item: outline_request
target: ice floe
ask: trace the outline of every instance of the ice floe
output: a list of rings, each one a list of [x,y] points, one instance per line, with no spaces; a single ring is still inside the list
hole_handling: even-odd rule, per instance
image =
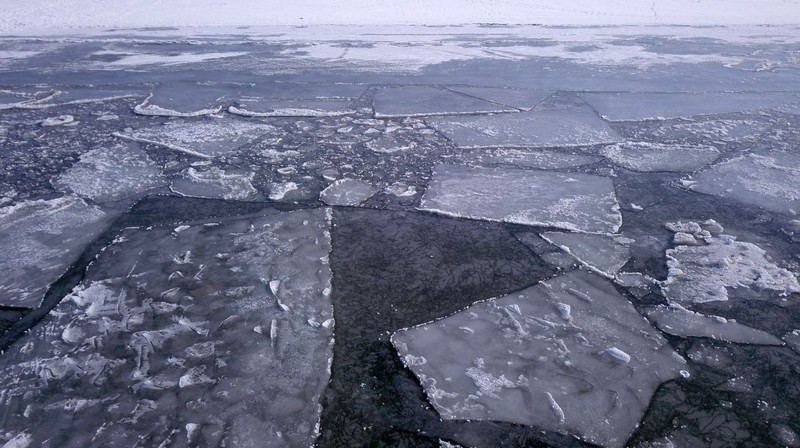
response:
[[[655,322],[659,329],[670,334],[682,337],[707,337],[737,343],[765,345],[783,345],[782,341],[769,333],[749,327],[721,317],[706,315],[689,310],[677,304],[672,304],[668,306],[659,306],[651,308],[645,310],[646,315]]]
[[[0,251],[3,255],[0,260],[0,304],[6,306],[37,308],[51,283],[58,279],[80,255],[88,244],[105,228],[112,215],[73,196],[67,196],[58,199],[30,201],[0,208]]]
[[[75,118],[71,115],[59,115],[61,116],[49,117],[41,121],[40,125],[44,127],[53,127],[67,125],[76,124]]]
[[[237,120],[216,119],[211,121],[195,122],[169,122],[157,127],[129,130],[113,134],[117,137],[134,141],[153,144],[201,158],[210,158],[233,151],[244,145],[252,143],[259,137],[276,129],[270,125]]]
[[[782,151],[755,151],[715,165],[682,181],[683,185],[693,191],[728,198],[748,204],[758,206],[775,212],[793,215],[800,213],[800,154]]]
[[[170,189],[176,193],[187,196],[210,198],[217,198],[229,200],[250,200],[257,199],[259,195],[252,183],[255,174],[239,172],[235,170],[224,170],[217,167],[189,167],[173,180]]]
[[[587,441],[610,447],[622,447],[643,416],[653,393],[660,383],[679,377],[686,363],[667,343],[605,279],[578,270],[513,294],[479,303],[447,318],[394,333],[392,341],[406,365],[420,380],[430,402],[444,419],[507,421],[575,435]]]
[[[134,112],[140,115],[151,116],[180,117],[194,117],[215,114],[222,111],[223,107],[222,101],[228,96],[235,95],[239,86],[213,83],[175,83],[167,84],[158,87],[139,104],[134,107]]]
[[[320,194],[320,200],[329,205],[350,206],[355,206],[365,201],[375,194],[379,189],[364,181],[356,179],[339,179],[334,182],[323,190]]]
[[[264,98],[240,98],[236,106],[228,107],[228,112],[238,115],[250,117],[337,117],[351,114],[355,112],[350,101],[346,100],[293,99],[289,100]]]
[[[100,203],[135,196],[150,189],[165,185],[166,181],[157,165],[136,144],[129,143],[97,148],[83,154],[78,162],[51,182],[56,189],[64,191],[70,191],[80,196]]]
[[[674,145],[645,142],[626,142],[604,147],[600,153],[609,158],[616,164],[632,170],[648,172],[657,171],[695,171],[716,160],[720,154],[718,150],[708,146]]]
[[[460,147],[467,148],[500,147],[550,147],[579,146],[618,142],[622,140],[612,128],[589,108],[578,108],[567,110],[548,110],[480,116],[427,119],[430,126],[441,132]]]
[[[614,233],[620,228],[622,221],[612,182],[609,178],[593,175],[530,170],[489,168],[476,168],[458,165],[438,165],[434,168],[431,182],[421,201],[420,209],[452,216],[499,221],[528,225],[549,226],[575,231],[591,233]]]
[[[484,100],[499,104],[524,111],[530,110],[538,104],[542,100],[552,95],[555,92],[549,91],[522,89],[491,87],[457,86],[447,89]]]
[[[249,54],[245,52],[188,52],[163,54],[153,53],[139,53],[123,52],[112,50],[104,50],[91,53],[90,58],[94,61],[98,61],[106,66],[115,66],[127,68],[132,66],[153,65],[160,65],[165,66],[198,63],[213,60],[243,56]]]
[[[483,149],[465,150],[457,156],[463,163],[474,165],[508,165],[546,170],[553,170],[593,164],[602,159],[596,155],[545,149],[528,150],[520,149],[504,149]]]
[[[590,269],[604,276],[611,278],[615,277],[617,273],[627,262],[630,256],[626,238],[601,235],[560,232],[546,232],[541,234],[542,238],[564,250]]]
[[[395,117],[412,117],[433,116],[504,112],[514,112],[518,110],[456,92],[429,86],[404,86],[385,88],[376,91],[374,98],[375,116],[380,118]]]

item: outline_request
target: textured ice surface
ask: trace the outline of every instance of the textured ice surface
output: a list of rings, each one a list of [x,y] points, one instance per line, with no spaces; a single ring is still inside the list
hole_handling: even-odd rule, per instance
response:
[[[103,229],[110,219],[110,215],[76,197],[67,196],[58,199],[24,202],[11,206],[0,208],[0,254],[0,305],[23,307],[38,307],[49,285],[60,277],[68,267],[79,257],[83,250]]]
[[[457,115],[496,112],[508,112],[517,111],[515,109],[469,96],[456,92],[433,87],[421,86],[406,86],[380,89],[375,93],[374,100],[375,117],[397,117],[443,115]]]
[[[77,123],[72,115],[60,115],[58,116],[50,117],[46,118],[40,122],[40,125],[44,127],[53,127],[57,126],[72,125]]]
[[[706,146],[674,145],[644,142],[625,142],[602,148],[601,153],[610,159],[616,164],[632,170],[648,172],[655,171],[694,171],[716,160],[720,152],[715,148]]]
[[[254,173],[244,173],[224,170],[216,167],[188,167],[178,178],[174,179],[171,185],[171,190],[181,195],[208,198],[217,198],[231,200],[250,200],[258,198],[258,193],[252,184]]]
[[[580,95],[599,112],[604,118],[614,121],[628,121],[667,118],[689,117],[691,116],[740,112],[773,107],[797,101],[797,96],[780,93],[586,93]]]
[[[356,179],[341,179],[334,182],[323,190],[320,194],[320,200],[329,205],[352,206],[358,205],[368,199],[376,193],[378,189],[366,182]]]
[[[260,136],[273,130],[272,126],[264,124],[252,123],[240,120],[215,119],[210,121],[198,122],[169,122],[157,127],[132,130],[121,133],[115,135],[121,138],[147,143],[156,144],[177,151],[203,158],[209,158],[229,152],[254,141]]]
[[[175,117],[194,117],[213,114],[221,111],[223,107],[221,103],[225,96],[232,93],[232,89],[225,85],[209,83],[177,83],[163,85],[159,87],[141,103],[134,108],[134,112],[140,115]]]
[[[714,237],[710,234],[693,240],[695,245],[680,245],[666,252],[669,271],[668,278],[664,285],[664,292],[670,301],[680,303],[697,303],[728,300],[728,288],[751,288],[774,291],[784,294],[800,292],[800,285],[792,272],[778,266],[766,257],[766,252],[755,244],[736,241],[735,237],[723,234]],[[701,235],[700,226],[696,223],[673,223],[667,226],[678,234],[693,235],[685,231],[693,230],[695,235]]]
[[[238,101],[236,106],[229,107],[228,111],[234,114],[252,117],[328,117],[348,115],[355,112],[349,100],[342,100],[296,99],[288,100],[264,98],[243,98]]]
[[[421,209],[458,217],[557,227],[569,230],[593,233],[615,233],[621,225],[622,220],[611,179],[605,177],[576,173],[569,174],[544,171],[491,168],[475,168],[457,165],[437,165],[433,171],[433,177],[420,205]]]
[[[450,88],[450,90],[462,93],[471,96],[521,110],[530,110],[537,104],[544,99],[552,95],[554,92],[549,91],[522,89],[518,89],[491,87],[480,87],[464,86]]]
[[[593,155],[545,149],[528,150],[514,149],[476,149],[474,150],[466,150],[459,155],[459,159],[466,164],[475,165],[509,165],[547,170],[554,169],[560,169],[597,163],[601,158]]]
[[[653,393],[660,383],[677,377],[684,362],[665,341],[606,280],[581,270],[504,297],[482,302],[444,319],[395,333],[392,340],[405,363],[418,377],[431,403],[444,419],[501,420],[575,434],[591,442],[612,447],[622,446],[643,415]]]
[[[78,195],[101,203],[135,196],[145,191],[162,185],[166,183],[158,166],[135,144],[128,143],[97,148],[81,155],[80,160],[68,170],[52,181],[53,185],[56,189],[74,192]]]
[[[705,337],[737,343],[768,345],[783,345],[782,341],[771,334],[716,316],[708,316],[688,310],[676,304],[668,306],[660,306],[647,309],[645,312],[650,319],[654,321],[661,330],[670,334],[683,337]]]
[[[732,199],[780,213],[789,214],[800,213],[800,154],[781,151],[756,151],[713,166],[682,182],[694,191]]]
[[[617,142],[621,139],[609,125],[588,108],[580,108],[569,110],[548,110],[485,116],[428,119],[429,124],[455,142],[458,146],[466,148],[497,147],[541,147],[578,146]]]
[[[183,226],[125,230],[88,270],[87,277],[55,310],[0,358],[0,367],[4,380],[0,426],[6,431],[25,431],[31,434],[32,446],[50,445],[68,447],[125,445],[156,446],[311,446],[316,436],[321,408],[319,397],[327,385],[332,348],[333,327],[328,258],[330,247],[328,210],[317,209],[288,212],[273,211],[211,223],[193,223]]]
[[[541,234],[544,239],[569,253],[586,266],[607,277],[614,277],[619,270],[625,265],[629,258],[629,250],[627,245],[619,242],[619,238],[601,235],[559,232],[546,232]]]

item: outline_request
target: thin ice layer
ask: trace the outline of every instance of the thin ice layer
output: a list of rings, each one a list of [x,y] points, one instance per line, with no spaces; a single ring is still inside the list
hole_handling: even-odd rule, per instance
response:
[[[546,170],[560,169],[593,164],[603,159],[593,155],[555,150],[543,149],[531,150],[502,148],[504,149],[482,149],[466,150],[457,157],[464,163],[474,165],[509,165]]]
[[[589,268],[607,277],[614,277],[617,273],[627,262],[630,256],[628,246],[619,242],[613,236],[560,232],[546,232],[541,234],[544,239],[570,254]]]
[[[444,419],[501,420],[557,431],[566,431],[603,446],[621,447],[641,419],[653,393],[660,383],[677,377],[684,362],[667,343],[605,279],[585,272],[577,271],[504,297],[479,303],[445,319],[395,333],[392,340],[407,367],[417,375],[431,403]]]
[[[157,87],[143,102],[134,107],[134,112],[139,115],[177,117],[194,117],[208,115],[220,112],[223,108],[222,103],[225,97],[236,92],[237,87],[220,84],[197,83],[182,83],[168,84]]]
[[[112,216],[74,196],[67,196],[62,198],[24,202],[0,209],[0,264],[0,305],[33,308],[39,306],[47,289],[80,255],[84,249],[104,228]]]
[[[549,226],[590,233],[616,233],[622,222],[612,181],[605,177],[576,173],[564,173],[530,170],[491,168],[478,168],[456,165],[438,165],[434,168],[431,182],[421,201],[420,209],[441,213],[451,216],[509,222],[526,225]]]
[[[252,200],[259,197],[258,192],[252,184],[255,173],[244,173],[231,170],[227,171],[216,167],[190,167],[181,173],[181,176],[174,179],[170,187],[173,192],[186,196],[232,200]]]
[[[135,196],[150,189],[165,185],[166,181],[157,165],[135,144],[117,144],[107,147],[99,147],[81,155],[80,160],[68,170],[52,181],[53,185],[56,189],[73,192],[78,195],[101,203]]]
[[[259,447],[268,446],[311,446],[316,437],[321,409],[319,398],[327,384],[332,350],[333,327],[328,256],[330,251],[329,210],[315,209],[290,212],[271,211],[218,223],[199,223],[181,226],[125,230],[88,270],[86,279],[38,326],[19,340],[0,360],[4,382],[0,426],[6,431],[25,431],[31,434],[32,446],[42,446],[47,439],[61,447],[158,445]]]
[[[783,341],[770,334],[726,319],[718,316],[708,316],[688,310],[678,305],[652,307],[644,312],[663,332],[682,337],[706,337],[736,343],[767,345],[782,345]]]
[[[716,165],[684,181],[683,184],[694,191],[732,199],[780,213],[800,213],[800,154],[781,151],[756,151]]]
[[[334,117],[348,115],[355,112],[349,100],[294,99],[290,100],[263,98],[241,98],[235,106],[228,107],[228,111],[233,114],[251,117]]]
[[[797,101],[799,97],[782,93],[696,93],[585,93],[580,95],[605,118],[612,121],[629,121],[686,117],[702,115],[740,112],[773,107]]]
[[[716,160],[719,156],[719,151],[713,147],[686,145],[674,145],[645,142],[625,142],[602,148],[601,153],[618,165],[636,171],[650,172],[655,171],[695,171]]]
[[[530,110],[540,102],[555,93],[551,91],[506,88],[496,87],[483,87],[461,86],[448,89],[474,97],[522,110]]]
[[[199,158],[210,158],[233,151],[242,146],[253,142],[261,135],[275,130],[274,126],[237,120],[218,119],[209,121],[197,122],[168,122],[161,126],[156,127],[133,130],[115,134],[117,137],[134,141],[159,145],[175,151],[182,152]]]
[[[368,199],[376,193],[379,189],[364,181],[356,179],[339,179],[324,189],[320,194],[320,200],[329,205],[352,206],[358,205]]]
[[[621,140],[617,133],[604,121],[588,108],[577,108],[564,110],[549,110],[481,116],[445,118],[427,120],[429,125],[441,132],[456,143],[459,147],[468,148],[499,147],[548,147],[592,145],[617,142]]]
[[[376,117],[413,117],[439,115],[458,115],[480,113],[505,112],[515,112],[515,109],[462,94],[456,92],[428,86],[404,86],[377,90],[374,96],[374,108]]]

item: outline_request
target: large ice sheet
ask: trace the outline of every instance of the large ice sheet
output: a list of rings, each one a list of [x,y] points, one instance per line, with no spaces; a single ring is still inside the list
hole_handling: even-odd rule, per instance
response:
[[[134,141],[159,145],[176,151],[203,158],[209,158],[230,152],[242,146],[253,142],[262,135],[275,130],[273,126],[239,120],[216,119],[211,121],[195,122],[169,122],[157,127],[132,130],[114,134],[117,137]]]
[[[682,337],[705,337],[737,343],[768,345],[783,345],[782,341],[773,335],[726,319],[718,316],[709,316],[694,312],[676,304],[668,306],[659,306],[647,309],[645,312],[650,319],[654,321],[661,330],[670,334]]]
[[[80,255],[86,246],[103,230],[112,216],[76,197],[68,196],[62,198],[24,202],[11,206],[0,208],[0,299],[0,305],[32,308],[38,306],[51,283],[58,279],[64,272]]]
[[[456,115],[498,112],[514,112],[516,109],[472,97],[459,93],[429,86],[406,86],[380,89],[375,93],[374,100],[375,117],[398,117],[444,115]]]
[[[0,399],[4,411],[0,416],[0,425],[5,431],[28,432],[32,446],[84,447],[89,446],[311,446],[319,429],[320,396],[327,384],[332,353],[333,327],[328,259],[330,211],[323,209],[288,212],[271,211],[219,222],[193,223],[174,228],[126,229],[89,269],[87,277],[47,318],[8,350],[0,360],[4,384]]]
[[[621,139],[615,131],[589,108],[576,108],[563,110],[548,110],[483,116],[428,119],[429,124],[455,142],[458,146],[466,148],[499,147],[544,147],[579,146],[619,142]]]
[[[719,156],[719,151],[713,147],[705,146],[681,145],[674,145],[645,142],[626,142],[608,146],[602,149],[601,153],[620,166],[636,171],[650,172],[655,171],[695,171],[716,160]]]
[[[60,190],[66,190],[99,203],[131,197],[150,189],[165,185],[166,181],[159,168],[136,144],[129,143],[97,148],[82,155],[79,161],[68,170],[52,181],[53,186]]]
[[[181,195],[206,198],[217,198],[229,200],[252,200],[260,197],[252,183],[255,173],[246,173],[233,170],[224,170],[217,167],[188,167],[180,176],[173,180],[170,189]]]
[[[566,251],[587,267],[604,276],[614,278],[617,273],[627,262],[630,256],[628,247],[625,240],[619,237],[600,235],[560,232],[546,232],[541,234],[544,239]]]
[[[491,168],[476,168],[458,165],[438,165],[434,168],[431,182],[421,201],[420,209],[452,216],[508,222],[529,225],[549,226],[590,233],[615,233],[621,225],[622,221],[612,181],[605,177],[576,173],[565,173],[531,170]]]
[[[457,157],[464,163],[478,165],[496,164],[501,165],[509,165],[547,170],[554,170],[592,164],[603,159],[594,155],[572,152],[543,149],[530,150],[501,148],[499,149],[482,149],[466,150]]]
[[[447,318],[395,333],[392,341],[405,363],[419,378],[431,403],[444,419],[500,420],[571,433],[591,442],[611,447],[622,447],[641,419],[652,395],[661,382],[678,377],[684,362],[667,343],[606,280],[581,270],[534,286],[514,294],[480,303]]]
[[[781,151],[756,151],[713,166],[683,181],[684,185],[694,191],[732,199],[780,213],[791,214],[800,213],[800,154]]]
[[[152,116],[181,117],[194,117],[213,114],[221,111],[223,107],[223,101],[226,96],[236,93],[237,87],[220,84],[198,83],[177,83],[159,86],[141,103],[134,107],[134,112],[139,115]]]
[[[509,107],[526,111],[531,109],[544,99],[555,93],[551,91],[490,87],[459,86],[448,89],[454,91]]]
[[[379,189],[362,180],[345,178],[337,180],[324,189],[320,194],[320,200],[329,205],[352,206],[358,205],[368,199],[376,193]]]
[[[798,101],[798,96],[782,93],[749,93],[738,92],[734,93],[585,93],[580,95],[605,118],[612,121],[628,121],[686,117],[701,115],[730,113],[769,108]]]

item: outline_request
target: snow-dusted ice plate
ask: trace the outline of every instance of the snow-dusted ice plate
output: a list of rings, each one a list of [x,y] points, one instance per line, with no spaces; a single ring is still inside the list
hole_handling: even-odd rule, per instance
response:
[[[615,233],[623,223],[611,178],[577,173],[564,173],[545,171],[495,168],[476,168],[458,165],[437,165],[434,169],[431,182],[420,203],[420,209],[457,217],[507,222],[528,225],[549,226],[587,233]]]
[[[541,234],[542,238],[564,250],[590,269],[606,277],[613,278],[616,274],[626,263],[630,257],[629,249],[624,238],[602,235],[561,232],[546,232]]]
[[[609,447],[622,447],[644,413],[655,389],[663,382],[679,377],[686,363],[667,343],[605,279],[578,270],[565,276],[557,277],[519,292],[476,304],[450,317],[395,333],[392,341],[405,363],[419,379],[430,401],[444,419],[508,421],[576,435],[588,441]]]
[[[524,111],[532,110],[539,102],[553,94],[555,92],[540,90],[518,89],[491,87],[458,86],[449,88],[450,90],[481,99]]]
[[[341,100],[295,99],[289,100],[262,98],[240,98],[235,105],[228,108],[229,113],[249,117],[332,117],[348,115],[355,113],[350,100]]]
[[[709,337],[715,339],[737,343],[767,345],[782,345],[783,341],[770,334],[726,319],[718,316],[707,316],[687,309],[677,304],[673,304],[669,306],[659,306],[648,309],[645,312],[648,317],[655,322],[659,329],[669,334],[684,337]]]
[[[255,173],[246,173],[233,170],[225,170],[215,167],[189,167],[173,180],[170,189],[180,195],[205,198],[216,198],[230,200],[254,200],[260,197],[252,182]]]
[[[707,146],[673,145],[645,142],[625,142],[604,147],[600,153],[609,158],[616,164],[628,169],[645,172],[660,171],[695,171],[716,160],[720,154],[717,149]]]
[[[498,149],[475,149],[465,150],[457,156],[462,163],[479,166],[494,165],[507,165],[545,170],[555,170],[593,164],[601,160],[598,156],[583,153],[544,149],[515,149],[502,148]]]
[[[498,112],[517,112],[517,109],[486,101],[457,92],[434,87],[422,86],[406,86],[394,88],[386,88],[376,91],[374,100],[375,117],[407,117],[453,115],[457,115]]]
[[[375,194],[379,189],[364,181],[356,179],[339,179],[332,183],[320,193],[320,200],[329,205],[350,206],[355,206],[365,201]]]

